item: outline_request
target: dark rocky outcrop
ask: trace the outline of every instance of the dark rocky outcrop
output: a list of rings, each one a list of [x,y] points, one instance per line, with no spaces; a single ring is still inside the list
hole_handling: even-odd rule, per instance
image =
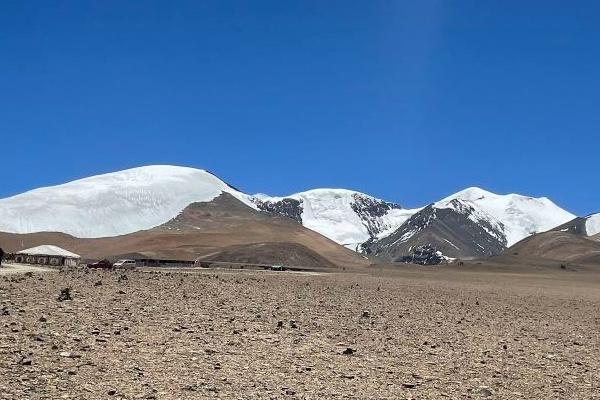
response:
[[[260,210],[276,214],[290,218],[302,224],[302,215],[303,209],[301,201],[294,199],[289,198],[285,198],[281,200],[276,202],[268,201],[264,201],[255,198],[253,201],[257,206]]]
[[[433,205],[428,206],[413,216],[392,234],[380,240],[371,240],[362,245],[362,250],[365,254],[375,256],[387,261],[404,262],[415,257],[415,251],[430,249],[441,252],[444,256],[454,258],[471,258],[489,256],[499,254],[506,249],[506,240],[498,228],[488,221],[484,221],[473,218],[475,210],[464,203],[459,203],[450,208],[437,208]]]
[[[353,196],[355,201],[351,205],[354,212],[361,218],[371,237],[374,237],[382,231],[382,225],[379,218],[384,217],[391,209],[402,209],[400,205],[383,201],[362,195],[357,193]]]

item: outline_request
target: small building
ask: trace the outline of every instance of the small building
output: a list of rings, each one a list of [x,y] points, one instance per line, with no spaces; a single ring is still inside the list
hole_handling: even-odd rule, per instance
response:
[[[39,265],[60,266],[71,266],[73,267],[78,265],[81,258],[79,255],[53,245],[43,245],[19,251],[15,254],[14,259],[15,263],[35,264]]]
[[[147,267],[161,267],[166,268],[164,267],[181,268],[189,268],[194,265],[194,261],[185,260],[169,259],[140,258],[134,258],[138,266]]]

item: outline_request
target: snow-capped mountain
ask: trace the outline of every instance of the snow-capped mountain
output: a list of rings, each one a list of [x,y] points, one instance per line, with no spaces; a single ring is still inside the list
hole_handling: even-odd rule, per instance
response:
[[[158,165],[137,168],[86,178],[61,185],[37,189],[15,196],[0,200],[0,231],[12,233],[61,232],[84,238],[116,236],[154,228],[176,217],[192,203],[210,203],[225,192],[252,209],[286,216],[346,247],[370,254],[384,254],[389,260],[408,256],[418,247],[442,251],[445,257],[465,257],[495,254],[533,233],[545,231],[574,220],[575,216],[557,206],[546,198],[534,198],[514,194],[499,195],[477,188],[466,189],[423,208],[403,209],[400,205],[382,200],[360,192],[343,189],[315,189],[283,197],[272,197],[265,195],[246,195],[205,170],[183,167]],[[579,230],[588,232],[589,236],[600,233],[600,213],[581,220]]]
[[[381,256],[389,260],[396,260],[410,257],[413,250],[421,246],[431,246],[449,257],[474,257],[498,254],[506,248],[535,233],[547,231],[573,219],[574,215],[562,209],[546,198],[534,198],[515,194],[499,195],[477,188],[468,188],[433,204],[416,214],[408,220],[394,233],[378,240],[372,240],[360,246],[364,252]]]
[[[287,216],[300,222],[306,227],[316,231],[340,244],[352,249],[356,249],[363,243],[374,238],[381,238],[394,231],[418,210],[405,210],[398,204],[387,202],[359,192],[343,189],[315,189],[283,197],[271,197],[263,194],[255,195],[253,200],[259,209]]]
[[[78,237],[98,237],[115,236],[152,228],[168,221],[179,214],[185,207],[195,202],[209,202],[223,192],[227,192],[251,207],[255,207],[248,196],[236,190],[207,171],[184,167],[156,165],[130,169],[118,172],[95,176],[56,186],[41,188],[12,197],[0,200],[0,231],[12,233],[29,233],[45,231],[63,232]]]
[[[205,170],[183,167],[158,165],[135,168],[91,177],[55,186],[37,189],[12,197],[0,200],[0,231],[12,233],[29,233],[47,231],[61,232],[84,238],[117,236],[155,227],[174,218],[191,203],[211,201],[225,191],[250,207],[283,215],[295,219],[306,227],[353,249],[373,237],[381,237],[394,230],[413,214],[413,210],[403,210],[399,205],[380,200],[362,193],[341,189],[316,189],[281,198],[262,195],[250,196],[239,191]]]
[[[435,257],[439,263],[440,258],[436,255],[454,258],[480,257],[498,254],[506,248],[506,241],[502,234],[502,226],[495,221],[488,221],[488,217],[472,206],[462,203],[458,200],[453,200],[448,207],[437,207],[433,204],[424,208],[409,219],[397,230],[385,238],[369,241],[360,246],[363,252],[370,255],[374,255],[389,261],[412,261],[416,254],[421,258],[425,253]],[[426,258],[421,260],[425,264],[436,263]],[[426,252],[421,250],[426,247],[434,251]]]
[[[531,234],[547,231],[573,219],[575,215],[559,207],[546,197],[536,198],[515,194],[499,195],[476,187],[472,187],[459,192],[435,203],[435,207],[441,208],[452,207],[457,204],[454,200],[458,200],[462,204],[472,206],[476,212],[469,216],[474,220],[485,220],[493,225],[497,226],[506,240],[508,248]]]

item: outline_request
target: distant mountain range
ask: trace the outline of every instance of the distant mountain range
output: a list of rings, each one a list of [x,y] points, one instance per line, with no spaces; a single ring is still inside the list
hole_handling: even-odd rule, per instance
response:
[[[342,245],[354,250],[360,249],[362,244],[372,239],[384,238],[396,230],[419,210],[403,209],[400,205],[382,200],[359,192],[343,189],[315,189],[283,197],[271,197],[263,194],[255,195],[252,200],[260,210],[278,213],[295,219],[306,227],[318,232]]]
[[[499,195],[477,188],[470,188],[416,209],[405,209],[401,205],[376,198],[360,192],[343,189],[316,189],[281,197],[274,197],[262,194],[252,195],[241,192],[207,171],[184,167],[168,166],[148,166],[82,179],[61,185],[33,190],[16,196],[0,200],[0,232],[19,234],[42,232],[59,232],[81,238],[106,238],[146,231],[163,225],[174,220],[192,204],[211,203],[225,193],[242,207],[254,212],[283,216],[341,245],[367,256],[386,261],[406,260],[426,247],[442,258],[470,258],[496,255],[536,233],[545,232],[564,225],[567,230],[592,236],[600,234],[600,214],[580,219],[545,198],[534,198],[515,194]],[[197,229],[211,229],[205,223]]]
[[[513,194],[499,195],[477,188],[469,188],[419,209],[403,209],[400,205],[384,201],[362,193],[339,189],[317,189],[284,197],[270,197],[261,195],[253,199],[260,209],[289,216],[343,245],[370,256],[376,256],[387,261],[399,261],[411,256],[414,250],[426,245],[432,246],[446,258],[467,258],[496,255],[512,245],[532,234],[549,230],[574,219],[574,215],[562,209],[546,198],[535,198]]]

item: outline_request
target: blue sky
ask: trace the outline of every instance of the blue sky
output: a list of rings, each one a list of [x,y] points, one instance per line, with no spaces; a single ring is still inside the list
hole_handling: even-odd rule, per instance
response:
[[[554,1],[211,1],[5,1],[0,3],[0,196],[4,197],[39,186],[60,183],[85,176],[148,164],[174,164],[206,168],[243,190],[281,195],[316,187],[347,187],[410,206],[422,205],[471,185],[502,193],[514,192],[547,197],[579,215],[600,210],[598,163],[600,152],[600,2]]]

